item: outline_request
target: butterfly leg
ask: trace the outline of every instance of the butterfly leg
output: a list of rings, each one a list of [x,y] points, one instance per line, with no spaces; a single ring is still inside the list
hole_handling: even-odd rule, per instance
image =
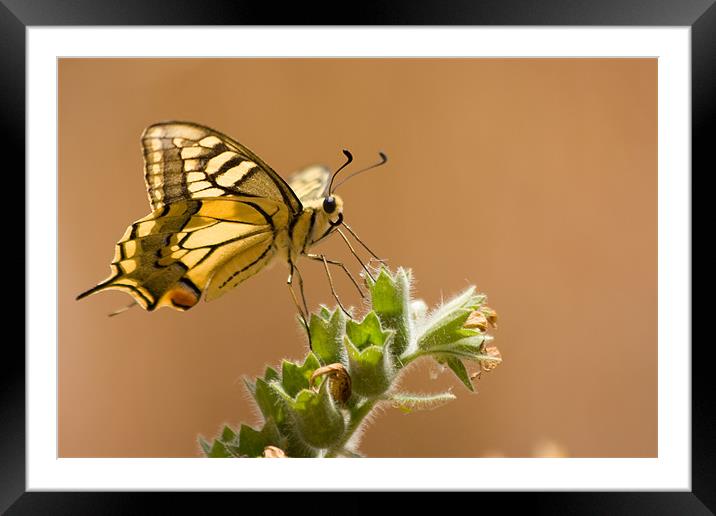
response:
[[[358,236],[352,228],[347,224],[343,221],[343,225],[346,229],[372,256],[371,261],[374,259],[381,264],[385,264],[387,260],[382,259],[377,256]]]
[[[324,255],[306,255],[310,258],[320,260],[324,265],[327,275],[332,294],[341,309],[348,317],[352,317],[350,313],[346,310],[339,298],[335,290],[335,289],[328,265],[328,262]],[[335,263],[340,263],[338,262],[332,262]]]
[[[375,278],[371,274],[368,268],[363,262],[358,255],[350,242],[340,228],[336,228],[336,230],[347,245],[352,255],[356,258],[371,280],[375,283]]]
[[[135,306],[136,306],[140,305],[135,301],[133,301],[133,302],[126,306],[122,308],[116,310],[108,315],[109,317],[113,317],[126,311]]]
[[[299,286],[299,290],[304,309],[306,316],[306,320],[305,318],[307,329],[308,327],[308,319],[310,316],[305,296],[304,289],[304,283],[300,272],[297,267],[295,270],[297,274]]]
[[[343,271],[344,271],[356,288],[361,298],[367,297],[360,287],[357,281],[343,263],[335,260],[326,259],[324,255],[318,255],[310,253],[304,255],[313,260],[324,262],[341,267]],[[330,279],[330,273],[329,276]]]
[[[293,263],[289,261],[289,275],[287,281],[287,285],[292,298],[301,318],[301,321],[307,333],[309,342],[309,348],[312,349],[312,345],[309,325],[308,322],[308,310],[303,288],[303,281],[299,270]],[[299,288],[303,304],[303,308],[299,303],[293,288],[293,285],[294,271],[298,279]]]

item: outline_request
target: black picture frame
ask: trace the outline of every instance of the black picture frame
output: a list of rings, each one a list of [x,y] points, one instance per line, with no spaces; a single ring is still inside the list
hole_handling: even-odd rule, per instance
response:
[[[398,1],[323,4],[250,2],[245,1],[183,0],[146,2],[135,0],[116,2],[93,0],[0,0],[0,93],[2,138],[6,145],[5,172],[25,170],[25,31],[28,26],[137,25],[476,25],[530,25],[691,26],[692,118],[692,169],[703,175],[714,170],[711,135],[716,124],[716,7],[713,0],[603,0],[599,2],[580,0]],[[487,510],[494,502],[503,511],[524,503],[535,512],[582,514],[713,514],[716,508],[715,402],[707,383],[712,367],[708,358],[709,342],[692,342],[692,488],[691,492],[533,493],[488,495],[484,493],[470,493],[475,509]],[[16,338],[6,339],[0,367],[0,512],[11,514],[68,514],[145,513],[150,499],[159,498],[164,514],[187,507],[186,495],[134,493],[25,492],[25,349]],[[13,244],[16,249],[11,266],[19,266],[18,244]],[[13,296],[7,296],[15,306],[26,306]],[[14,190],[12,198],[21,198]],[[33,272],[25,269],[25,278]]]

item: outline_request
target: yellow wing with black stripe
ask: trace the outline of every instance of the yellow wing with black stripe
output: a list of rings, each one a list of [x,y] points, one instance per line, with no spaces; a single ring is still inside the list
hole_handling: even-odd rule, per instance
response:
[[[270,199],[286,205],[292,217],[303,211],[301,202],[285,181],[269,166],[250,150],[231,138],[215,130],[189,122],[164,122],[150,126],[144,131],[142,138],[145,166],[145,178],[151,206],[155,210],[177,201],[233,196],[243,196]]]
[[[185,311],[195,305],[203,293],[207,301],[217,298],[264,268],[277,253],[276,236],[286,228],[290,219],[287,207],[284,203],[268,198],[235,196],[202,200],[176,200],[170,204],[162,204],[150,215],[133,223],[116,246],[111,275],[95,287],[79,295],[78,299],[108,289],[116,289],[127,292],[147,311],[166,306]]]

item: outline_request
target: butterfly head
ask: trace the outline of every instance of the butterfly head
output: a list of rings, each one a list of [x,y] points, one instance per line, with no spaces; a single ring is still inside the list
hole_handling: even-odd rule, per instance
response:
[[[332,231],[343,223],[343,202],[341,198],[334,194],[330,194],[316,201],[313,207],[314,220],[311,233],[309,236],[309,244],[315,243],[329,235]]]
[[[347,150],[342,150],[347,160],[332,175],[321,196],[306,207],[313,210],[313,222],[311,231],[308,240],[309,245],[315,243],[329,235],[332,231],[343,224],[343,202],[341,198],[334,193],[337,188],[351,178],[359,174],[377,167],[387,162],[387,157],[384,153],[380,153],[381,161],[371,166],[358,171],[351,174],[336,184],[334,184],[335,177],[352,162],[353,158],[352,154]]]
[[[329,195],[324,197],[322,203],[322,209],[329,217],[335,213],[342,219],[342,200],[337,196],[333,195]]]

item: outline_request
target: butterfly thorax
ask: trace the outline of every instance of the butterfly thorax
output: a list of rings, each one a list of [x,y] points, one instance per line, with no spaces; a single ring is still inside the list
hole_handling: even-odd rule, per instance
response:
[[[339,196],[333,196],[336,202],[336,209],[331,213],[327,213],[323,207],[323,198],[312,200],[308,202],[304,201],[304,208],[300,214],[296,217],[289,228],[290,248],[290,254],[289,258],[294,262],[300,255],[308,252],[309,248],[330,234],[337,225],[341,218],[343,209],[343,204]]]

